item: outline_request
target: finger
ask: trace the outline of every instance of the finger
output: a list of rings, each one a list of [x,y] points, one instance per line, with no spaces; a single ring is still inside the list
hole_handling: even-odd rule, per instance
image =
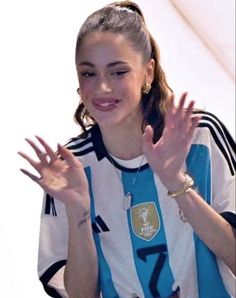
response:
[[[64,147],[62,145],[58,144],[58,151],[61,156],[66,162],[69,166],[81,166],[81,164],[78,159],[74,156],[72,152]]]
[[[193,101],[192,99],[189,103],[189,104],[186,110],[185,111],[185,115],[184,113],[185,118],[191,118],[193,111],[195,103],[194,99]]]
[[[193,133],[194,131],[197,127],[198,126],[200,121],[202,117],[200,116],[195,116],[191,118],[191,121],[190,134],[192,130]]]
[[[186,128],[186,127],[188,128],[191,122],[192,117],[193,113],[194,105],[195,105],[195,101],[191,100],[188,106],[184,111],[184,113],[182,119],[182,128]]]
[[[201,116],[196,116],[191,118],[191,123],[189,127],[189,129],[186,133],[186,137],[190,142],[193,137],[195,130],[199,124],[200,119],[201,121]]]
[[[181,95],[180,99],[179,104],[177,108],[177,112],[178,111],[182,112],[186,101],[186,98],[188,94],[189,93],[185,92]]]
[[[44,140],[44,139],[38,136],[36,136],[36,137],[40,143],[44,148],[51,160],[52,161],[53,161],[57,159],[57,155],[56,154],[53,150]]]
[[[28,171],[24,169],[20,169],[20,171],[34,181],[34,182],[39,183],[40,178],[34,175]]]
[[[184,108],[186,102],[187,92],[185,92],[181,95],[179,103],[176,109],[176,115],[175,113],[176,119],[176,120],[179,119],[177,120],[182,120],[183,116]]]
[[[25,140],[27,141],[34,150],[36,154],[40,160],[41,162],[46,163],[47,163],[47,153],[41,152],[43,151],[39,149],[33,141],[27,138]]]
[[[24,153],[22,152],[18,152],[18,154],[30,163],[32,167],[38,171],[39,173],[39,164],[34,160]]]
[[[154,135],[153,129],[150,124],[149,126],[148,124],[148,127],[147,125],[144,131],[143,138],[143,149],[144,153],[149,151],[152,150],[153,144],[153,133]]]
[[[173,117],[175,112],[174,99],[174,94],[171,94],[168,99],[168,107],[167,111],[165,115],[165,126],[170,126],[168,125],[173,122],[172,117]]]

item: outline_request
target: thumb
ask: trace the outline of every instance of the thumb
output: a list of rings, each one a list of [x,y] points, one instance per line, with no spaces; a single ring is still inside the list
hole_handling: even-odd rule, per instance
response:
[[[147,125],[144,131],[143,138],[143,151],[144,153],[150,151],[152,149],[153,145],[153,134],[154,136],[153,127],[152,129],[151,125]]]

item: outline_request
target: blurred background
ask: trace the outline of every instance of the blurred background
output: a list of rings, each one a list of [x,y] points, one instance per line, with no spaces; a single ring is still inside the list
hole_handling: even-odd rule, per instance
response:
[[[88,14],[111,1],[99,0],[82,1],[66,0],[9,0],[0,2],[0,56],[1,144],[0,148],[1,158],[1,209],[0,224],[1,242],[0,251],[2,259],[0,269],[1,297],[11,297],[38,298],[47,297],[38,281],[37,272],[37,257],[39,225],[43,191],[21,174],[18,168],[25,167],[25,163],[17,154],[17,150],[31,152],[24,142],[24,137],[32,137],[37,134],[45,138],[55,149],[57,142],[65,143],[67,139],[78,134],[79,129],[73,120],[73,114],[78,102],[76,90],[78,86],[74,61],[74,51],[77,32]],[[161,50],[161,63],[166,73],[169,84],[178,96],[184,91],[188,91],[190,99],[195,99],[199,108],[203,108],[214,113],[225,123],[231,134],[235,137],[235,0],[229,0],[144,0],[137,0],[146,17],[146,21]]]

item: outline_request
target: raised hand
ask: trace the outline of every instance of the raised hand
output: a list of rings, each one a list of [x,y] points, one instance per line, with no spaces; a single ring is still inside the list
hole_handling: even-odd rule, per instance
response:
[[[194,101],[190,101],[186,109],[184,108],[186,100],[187,93],[183,93],[180,99],[179,105],[175,107],[173,95],[170,100],[170,105],[165,118],[165,127],[161,138],[157,143],[153,144],[153,131],[152,127],[148,125],[145,130],[143,138],[143,151],[150,165],[159,177],[163,183],[169,190],[176,187],[183,178],[183,165],[189,151],[194,131],[198,124],[200,119],[200,116],[193,116]]]
[[[46,192],[55,197],[67,205],[75,204],[82,207],[87,210],[89,207],[88,182],[81,162],[67,149],[58,144],[58,153],[55,153],[45,141],[41,137],[36,137],[39,142],[43,147],[44,153],[32,140],[26,139],[28,143],[34,150],[38,158],[38,162],[22,152],[18,152],[24,159],[28,161],[35,170],[39,173],[39,177],[22,168],[22,172],[43,188]]]

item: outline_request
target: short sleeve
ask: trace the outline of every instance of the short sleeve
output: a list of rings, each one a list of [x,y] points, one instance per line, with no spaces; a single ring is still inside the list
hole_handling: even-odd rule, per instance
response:
[[[211,114],[208,114],[207,116],[211,124],[210,129],[211,152],[212,166],[212,185],[213,207],[216,211],[224,216],[232,225],[235,221],[235,143],[229,132],[221,121]]]
[[[67,256],[68,234],[68,224],[64,204],[49,195],[50,194],[44,193],[43,204],[41,216],[40,235],[39,240],[38,263],[38,274],[41,281],[47,294],[52,297],[67,297],[66,291],[65,291],[63,279],[64,271],[64,267],[66,263]]]
[[[205,140],[210,151],[211,173],[212,200],[211,203],[212,207],[234,227],[236,228],[235,199],[235,149],[236,147],[235,142],[227,129],[221,121],[214,115],[205,111],[200,113],[202,118],[199,127],[205,131]],[[220,272],[226,288],[231,297],[235,297],[235,277],[225,263],[217,258],[217,261]]]
[[[235,142],[227,129],[223,123],[214,115],[207,112],[203,111],[199,113],[202,116],[199,126],[202,129],[207,133],[207,145],[210,151],[211,165],[212,189],[212,207],[219,213],[223,216],[233,225],[235,222],[235,169],[236,165],[235,158],[235,149],[236,147]]]

